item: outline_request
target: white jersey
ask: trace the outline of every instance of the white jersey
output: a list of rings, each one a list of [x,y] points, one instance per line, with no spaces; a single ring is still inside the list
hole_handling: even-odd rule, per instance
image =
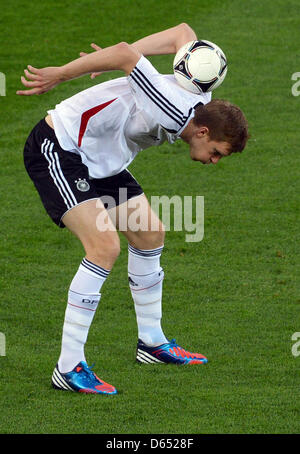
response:
[[[89,88],[56,105],[55,109],[47,111],[52,117],[55,133],[60,145],[64,150],[80,154],[83,163],[88,167],[90,178],[103,178],[118,174],[123,170],[128,167],[139,151],[155,145],[159,145],[166,141],[173,143],[180,135],[194,114],[194,107],[199,103],[205,104],[209,102],[212,94],[208,93],[198,95],[189,92],[178,85],[174,75],[161,75],[143,55],[129,76],[119,78],[102,83]]]

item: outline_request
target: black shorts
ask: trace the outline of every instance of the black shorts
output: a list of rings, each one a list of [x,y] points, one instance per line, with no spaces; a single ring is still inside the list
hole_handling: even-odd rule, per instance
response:
[[[81,203],[91,199],[102,199],[107,208],[108,197],[113,198],[115,206],[143,193],[142,188],[127,169],[116,175],[101,179],[90,178],[87,166],[82,163],[80,155],[62,149],[59,144],[54,131],[43,118],[32,130],[25,144],[24,151],[24,162],[26,169],[36,188],[47,212],[54,222],[61,227],[65,227],[61,218],[71,209]],[[113,206],[108,203],[108,207]]]

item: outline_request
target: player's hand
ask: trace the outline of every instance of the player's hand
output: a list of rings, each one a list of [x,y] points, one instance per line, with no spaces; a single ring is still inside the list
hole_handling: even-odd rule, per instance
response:
[[[60,67],[49,67],[38,69],[30,65],[24,71],[26,78],[23,76],[21,76],[21,83],[29,90],[18,90],[15,94],[22,95],[38,95],[47,92],[63,81]]]
[[[91,73],[90,77],[92,78],[90,79],[93,79],[98,76],[102,74],[102,72],[93,72],[95,73]],[[92,43],[91,46],[95,51],[98,51],[102,49],[102,48],[97,45],[94,43]],[[82,57],[88,54],[84,52],[80,52],[79,56],[80,55]]]

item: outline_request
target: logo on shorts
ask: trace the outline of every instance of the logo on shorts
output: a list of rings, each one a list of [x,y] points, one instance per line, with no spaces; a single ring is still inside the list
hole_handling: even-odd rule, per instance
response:
[[[88,182],[84,179],[79,178],[79,180],[75,180],[76,186],[79,191],[83,192],[87,192],[90,188],[90,186]]]

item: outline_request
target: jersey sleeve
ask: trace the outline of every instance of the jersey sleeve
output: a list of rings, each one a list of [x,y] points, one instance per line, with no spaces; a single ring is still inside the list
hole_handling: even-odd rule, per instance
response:
[[[137,106],[149,113],[165,130],[174,134],[179,135],[185,127],[190,119],[193,115],[193,108],[190,103],[186,103],[183,96],[176,93],[176,91],[153,66],[148,59],[142,56],[133,70],[128,77],[129,83],[133,92]]]

